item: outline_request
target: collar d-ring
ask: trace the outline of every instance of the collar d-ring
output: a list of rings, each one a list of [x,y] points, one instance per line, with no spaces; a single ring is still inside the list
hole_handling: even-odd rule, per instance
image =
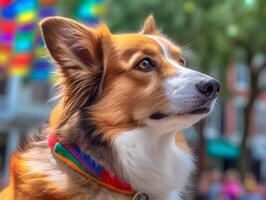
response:
[[[149,200],[149,198],[148,194],[147,194],[143,192],[137,192],[132,199],[133,200]]]

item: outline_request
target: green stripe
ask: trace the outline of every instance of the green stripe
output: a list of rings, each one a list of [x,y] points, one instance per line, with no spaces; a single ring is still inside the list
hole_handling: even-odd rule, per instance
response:
[[[93,173],[77,159],[74,155],[59,142],[58,141],[54,147],[54,151],[59,154],[66,158],[66,159],[70,160],[83,171],[84,171],[91,176],[95,178],[97,178]]]

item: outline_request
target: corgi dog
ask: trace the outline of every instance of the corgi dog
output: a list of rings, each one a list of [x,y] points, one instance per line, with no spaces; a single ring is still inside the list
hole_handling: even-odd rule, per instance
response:
[[[181,49],[156,29],[154,17],[150,16],[145,21],[141,31],[137,33],[117,34],[112,34],[106,25],[100,24],[94,27],[88,27],[70,19],[59,17],[48,17],[40,23],[42,34],[48,51],[57,66],[61,96],[57,105],[51,113],[49,123],[45,126],[13,154],[10,163],[10,180],[9,185],[0,195],[0,200],[135,200],[139,199],[162,200],[175,200],[181,198],[194,166],[193,156],[184,138],[183,131],[208,115],[213,109],[220,87],[218,81],[211,77],[186,67]]]

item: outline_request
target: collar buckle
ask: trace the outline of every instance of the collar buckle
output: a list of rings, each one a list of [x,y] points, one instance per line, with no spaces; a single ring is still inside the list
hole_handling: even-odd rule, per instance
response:
[[[149,194],[147,194],[143,192],[138,192],[133,196],[132,200],[149,200],[150,199],[148,195]]]

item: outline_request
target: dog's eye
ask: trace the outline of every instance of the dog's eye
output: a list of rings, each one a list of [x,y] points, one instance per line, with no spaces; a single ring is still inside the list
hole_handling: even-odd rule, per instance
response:
[[[149,72],[155,69],[155,66],[151,59],[147,58],[142,59],[136,66],[135,69],[136,69],[143,72]]]
[[[179,61],[180,65],[185,66],[185,64],[186,64],[184,59],[181,57],[180,56]]]

